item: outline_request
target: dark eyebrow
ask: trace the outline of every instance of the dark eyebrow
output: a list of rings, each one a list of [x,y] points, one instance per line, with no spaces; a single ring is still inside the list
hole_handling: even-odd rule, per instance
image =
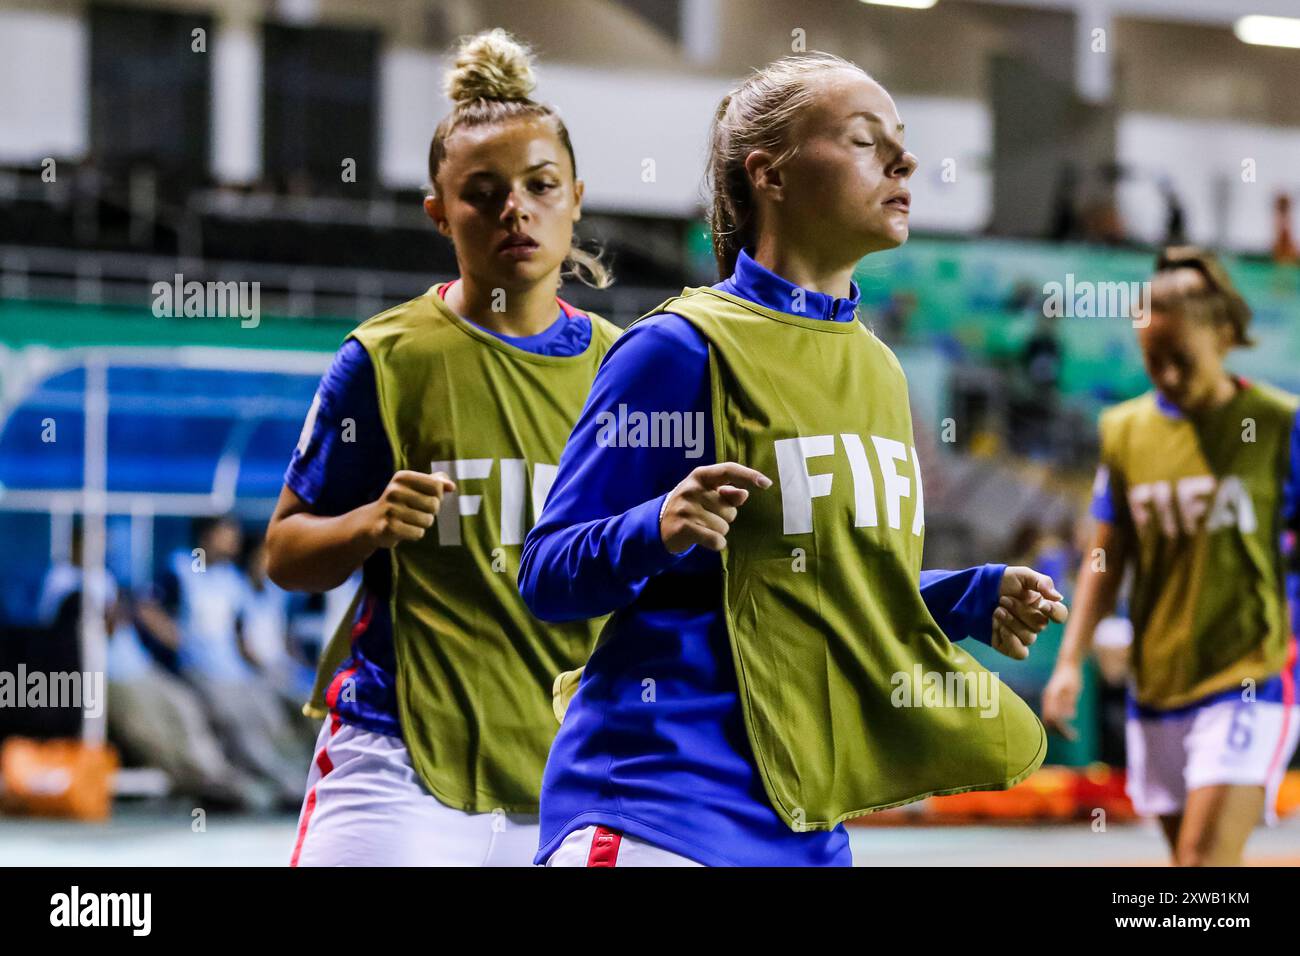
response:
[[[869,111],[858,111],[853,113],[849,114],[849,118],[859,116],[884,126],[885,124],[882,118],[876,113]],[[902,134],[906,126],[901,122],[897,124],[895,131]]]
[[[524,170],[525,174],[532,173],[540,170],[547,166],[558,166],[559,164],[554,160],[547,159],[539,162],[531,166]],[[498,175],[494,171],[481,169],[468,174],[467,179],[472,179],[480,177],[489,177],[494,178]]]
[[[500,179],[500,174],[491,169],[477,169],[467,175],[464,179]],[[555,160],[542,160],[541,163],[535,163],[524,170],[525,177],[530,173],[535,173],[547,166],[558,166]]]

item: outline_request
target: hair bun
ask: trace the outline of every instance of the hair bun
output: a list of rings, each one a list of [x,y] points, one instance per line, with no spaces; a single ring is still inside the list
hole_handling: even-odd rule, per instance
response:
[[[479,100],[514,101],[527,100],[536,86],[530,49],[504,30],[498,28],[461,39],[453,64],[446,74],[444,89],[448,97],[456,104]]]

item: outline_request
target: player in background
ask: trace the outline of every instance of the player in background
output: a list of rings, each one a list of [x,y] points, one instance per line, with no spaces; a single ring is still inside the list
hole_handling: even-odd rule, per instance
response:
[[[363,323],[349,336],[322,380],[268,531],[269,575],[286,589],[326,591],[364,568],[346,659],[334,670],[326,653],[325,714],[292,855],[292,865],[529,865],[536,847],[539,781],[555,726],[549,694],[555,673],[585,661],[597,633],[594,621],[545,626],[530,615],[516,592],[515,575],[525,528],[540,510],[565,440],[617,328],[556,298],[566,267],[593,285],[609,284],[601,263],[572,246],[583,193],[566,127],[553,109],[528,98],[534,86],[529,52],[500,29],[463,40],[445,84],[454,109],[438,126],[430,147],[427,213],[455,248],[460,277]]]
[[[530,607],[544,620],[572,620],[614,612],[579,681],[546,765],[539,860],[552,865],[846,865],[852,861],[843,820],[934,793],[1009,787],[1039,766],[1046,734],[1026,705],[948,640],[975,636],[1020,659],[1048,620],[1066,616],[1051,580],[1029,569],[990,565],[957,572],[919,572],[924,520],[905,377],[893,354],[856,318],[858,291],[850,277],[863,255],[901,245],[908,233],[908,180],[914,168],[892,98],[858,67],[836,57],[820,54],[785,59],[759,71],[721,102],[712,135],[713,236],[721,283],[672,298],[627,330],[607,356],[561,460],[553,492],[525,544],[519,584]],[[984,689],[988,706],[925,691],[937,681],[946,688]]]
[[[1042,703],[1045,722],[1071,737],[1082,670],[1097,623],[1113,611],[1127,570],[1133,571],[1129,607],[1134,631],[1127,725],[1128,792],[1138,813],[1159,817],[1176,865],[1239,865],[1247,838],[1263,814],[1271,823],[1278,787],[1300,733],[1295,694],[1295,643],[1288,617],[1282,536],[1300,522],[1300,433],[1296,397],[1229,373],[1223,362],[1231,348],[1252,344],[1247,334],[1251,312],[1214,254],[1191,247],[1170,247],[1160,255],[1151,284],[1150,315],[1138,318],[1138,342],[1154,390],[1107,410],[1101,417],[1101,457],[1092,509],[1097,528],[1078,580],[1074,611]]]

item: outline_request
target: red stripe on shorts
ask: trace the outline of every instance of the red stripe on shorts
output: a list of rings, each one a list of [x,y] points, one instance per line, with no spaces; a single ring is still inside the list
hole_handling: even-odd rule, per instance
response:
[[[1294,635],[1289,644],[1287,660],[1282,673],[1283,691],[1282,703],[1284,708],[1282,730],[1269,766],[1266,782],[1272,779],[1282,761],[1289,734],[1293,710],[1296,702],[1296,694],[1294,670],[1297,658],[1297,644]]]
[[[593,835],[586,867],[615,867],[621,842],[621,833],[609,830],[602,826],[597,826]]]
[[[317,794],[316,787],[319,783],[319,778],[307,794],[305,805],[289,867],[297,867],[309,823],[317,803]],[[332,762],[327,752],[328,739],[317,755],[315,761],[322,778],[334,770]],[[335,714],[331,714],[330,739],[337,733],[341,725],[341,719]]]

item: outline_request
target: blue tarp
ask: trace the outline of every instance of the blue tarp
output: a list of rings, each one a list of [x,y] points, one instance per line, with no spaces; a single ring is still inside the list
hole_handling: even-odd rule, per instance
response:
[[[124,365],[107,368],[109,398],[107,488],[109,492],[210,493],[221,456],[232,453],[239,458],[236,498],[275,498],[319,377],[300,374]],[[77,490],[83,482],[85,368],[79,367],[56,373],[40,384],[0,426],[0,486],[16,489]],[[51,422],[55,441],[47,441]]]
[[[235,502],[276,498],[320,376],[313,374],[123,364],[108,366],[107,488],[108,492],[210,494],[222,459],[237,460]],[[83,485],[85,368],[78,366],[50,374],[0,424],[0,488],[27,491],[79,491]],[[0,622],[31,623],[35,601],[50,555],[50,520],[45,514],[5,510],[0,494]],[[121,583],[138,587],[148,582],[130,581],[131,543],[128,517],[109,517],[107,562]],[[171,549],[191,547],[189,518],[158,516],[153,523],[155,566]]]

